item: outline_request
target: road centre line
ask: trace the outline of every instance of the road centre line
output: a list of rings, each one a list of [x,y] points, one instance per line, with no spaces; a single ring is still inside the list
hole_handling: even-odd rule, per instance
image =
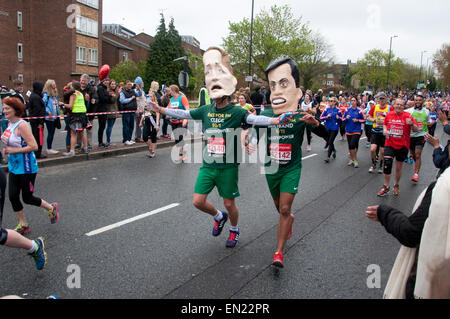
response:
[[[87,236],[91,237],[102,233],[122,226],[142,219],[162,212],[176,207],[180,205],[180,203],[175,203],[168,205],[152,211],[136,216],[108,226],[103,227],[85,234]]]

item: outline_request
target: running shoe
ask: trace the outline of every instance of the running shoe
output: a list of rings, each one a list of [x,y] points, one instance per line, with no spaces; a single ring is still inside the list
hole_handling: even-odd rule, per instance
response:
[[[403,161],[406,163],[408,163],[408,158],[407,158]]]
[[[229,236],[226,243],[226,247],[229,248],[234,248],[238,242],[239,236],[239,231],[232,231],[230,230]]]
[[[48,214],[50,218],[51,224],[56,224],[59,219],[59,206],[57,202],[53,203],[50,205],[54,208],[50,211],[48,211]]]
[[[38,248],[34,253],[30,254],[33,258],[36,264],[36,268],[39,270],[43,269],[47,263],[47,254],[45,250],[45,240],[42,236],[33,241],[37,244]]]
[[[356,161],[353,161],[353,166],[354,168],[358,168],[359,166],[359,165],[358,161],[354,160]]]
[[[310,152],[311,152],[312,148],[311,149],[311,145],[307,145],[307,151]]]
[[[332,157],[335,159],[336,159],[336,151],[333,151]]]
[[[70,152],[65,152],[64,151],[63,156],[68,157],[74,157],[75,155],[75,151],[68,151]]]
[[[350,160],[347,165],[348,166],[352,166],[353,164],[353,160]]]
[[[330,162],[330,158],[328,158],[324,160],[327,164],[328,163]]]
[[[221,220],[219,221],[214,220],[214,225],[212,233],[213,236],[216,237],[220,235],[222,231],[224,226],[228,219],[228,213],[223,211],[221,211],[223,216]]]
[[[369,170],[369,173],[373,173],[375,168],[374,167],[373,165],[372,165]]]
[[[52,149],[48,149],[47,152],[49,155],[54,155],[59,153],[60,152]]]
[[[288,234],[287,240],[289,240],[291,238],[293,231],[294,216],[292,213],[290,216],[290,230]]]
[[[378,174],[383,174],[384,170],[383,172],[383,168],[381,165],[378,170]]]
[[[417,173],[416,173],[413,175],[411,180],[416,183],[419,181],[419,177]]]
[[[409,160],[411,164],[414,163],[414,160],[411,156]]]
[[[23,235],[27,234],[31,232],[31,230],[29,226],[30,225],[21,225],[20,222],[14,230],[18,233],[22,235]]]
[[[377,193],[377,196],[382,197],[386,196],[389,192],[390,191],[390,187],[388,186],[383,185],[382,189]]]
[[[399,185],[394,185],[394,191],[393,189],[394,196],[398,196],[400,194]]]
[[[277,267],[282,268],[284,267],[284,263],[283,258],[284,260],[283,253],[281,252],[276,252],[273,257],[273,260],[272,265]]]

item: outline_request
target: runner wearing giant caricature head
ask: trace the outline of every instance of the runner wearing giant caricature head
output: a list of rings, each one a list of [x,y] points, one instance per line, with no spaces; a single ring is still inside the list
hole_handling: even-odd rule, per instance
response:
[[[286,242],[291,237],[294,218],[292,214],[292,206],[295,196],[298,192],[302,165],[302,153],[301,148],[306,127],[313,130],[321,124],[310,114],[296,112],[302,95],[299,83],[299,70],[296,62],[286,56],[272,61],[267,68],[266,72],[271,92],[271,101],[272,107],[263,111],[261,115],[272,117],[288,112],[293,112],[294,114],[287,124],[271,125],[266,135],[266,152],[268,159],[265,164],[266,168],[265,175],[268,186],[279,215],[278,231],[276,249],[273,259],[273,266],[284,267],[283,252]]]

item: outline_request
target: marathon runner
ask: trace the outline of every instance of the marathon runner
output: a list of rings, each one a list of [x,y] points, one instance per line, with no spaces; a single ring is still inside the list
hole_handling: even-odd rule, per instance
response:
[[[400,192],[399,185],[404,160],[407,159],[409,147],[411,130],[415,132],[418,128],[417,124],[410,114],[404,111],[404,100],[398,97],[393,104],[394,112],[390,112],[385,119],[383,132],[386,138],[384,154],[384,185],[377,195],[383,197],[389,193],[390,189],[389,185],[392,171],[392,167],[395,159],[394,195],[398,196]]]
[[[231,103],[231,96],[235,92],[237,81],[233,74],[229,55],[219,47],[210,47],[204,54],[203,59],[206,85],[214,104],[206,105],[190,111],[177,109],[162,108],[154,103],[150,103],[154,111],[170,116],[172,118],[201,120],[205,130],[205,142],[206,146],[203,153],[203,166],[200,170],[195,187],[193,199],[193,205],[198,209],[214,217],[214,227],[212,233],[215,237],[220,235],[226,222],[230,219],[231,226],[229,236],[225,247],[232,248],[236,246],[240,234],[238,224],[239,213],[234,199],[240,196],[238,185],[239,176],[238,150],[241,151],[240,143],[241,127],[245,123],[262,126],[280,124],[280,118],[272,118],[264,116],[258,116],[251,114],[246,110]],[[218,188],[219,194],[223,199],[226,212],[218,210],[207,198],[214,187]]]
[[[384,119],[389,112],[391,107],[387,103],[387,96],[384,92],[380,92],[377,96],[379,103],[372,107],[369,113],[369,121],[373,122],[372,134],[371,139],[371,145],[370,149],[371,153],[372,165],[369,170],[369,173],[373,173],[376,168],[377,164],[377,149],[379,148],[380,165],[379,168],[378,173],[381,174],[383,173],[383,158],[385,142],[385,137],[383,131]]]
[[[283,251],[287,240],[291,237],[294,218],[292,211],[292,204],[298,191],[302,165],[302,152],[301,148],[305,131],[308,128],[316,134],[320,123],[314,116],[305,112],[293,116],[287,124],[270,125],[266,135],[266,154],[268,158],[265,162],[265,170],[266,180],[275,205],[280,217],[278,226],[277,245],[272,264],[277,267],[284,267],[284,260]],[[288,57],[273,60],[265,71],[268,79],[271,92],[270,100],[273,106],[260,114],[274,118],[286,112],[295,112],[302,95],[299,83],[299,71],[297,63]],[[248,146],[249,153],[253,152],[256,148]],[[257,127],[258,134],[261,138],[261,127]]]
[[[361,137],[362,131],[362,125],[366,120],[363,112],[358,101],[355,97],[351,97],[350,101],[351,105],[347,110],[343,117],[343,121],[346,125],[345,128],[347,137],[350,159],[348,166],[353,166],[354,168],[358,168],[359,164],[357,160],[357,154],[359,147],[359,142]]]
[[[424,96],[422,92],[418,92],[415,97],[414,101],[416,105],[412,108],[406,110],[408,111],[417,123],[419,130],[416,132],[411,133],[410,146],[410,151],[415,163],[414,173],[411,180],[416,183],[419,181],[419,174],[421,166],[421,156],[425,141],[424,137],[428,131],[428,127],[431,123],[429,112],[429,110],[424,107]]]

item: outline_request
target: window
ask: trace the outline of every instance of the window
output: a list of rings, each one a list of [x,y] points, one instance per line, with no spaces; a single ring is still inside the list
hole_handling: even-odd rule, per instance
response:
[[[97,9],[99,9],[99,0],[77,0],[78,2],[94,8]]]
[[[128,59],[128,52],[123,52],[123,61],[127,61]]]
[[[98,38],[98,21],[93,20],[82,16],[77,16],[76,19],[76,30],[78,33]]]
[[[334,86],[334,81],[327,81],[327,85],[330,86]]]
[[[335,76],[332,74],[327,74],[327,78],[330,79],[331,79]]]
[[[88,63],[89,65],[98,66],[98,51],[97,49],[93,49],[89,48],[88,51]]]
[[[18,60],[19,62],[23,62],[23,45],[22,43],[18,43]]]
[[[24,82],[24,79],[23,74],[18,74],[18,79],[19,81]]]
[[[76,63],[79,64],[86,64],[86,58],[87,54],[86,49],[85,47],[76,47]]]
[[[23,16],[22,12],[18,11],[17,14],[17,25],[19,30],[22,31],[23,29]]]

